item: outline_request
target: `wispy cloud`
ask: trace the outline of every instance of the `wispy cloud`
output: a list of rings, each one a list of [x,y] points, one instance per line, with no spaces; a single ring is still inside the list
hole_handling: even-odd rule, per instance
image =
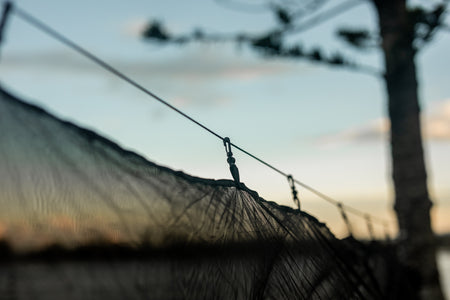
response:
[[[329,145],[338,143],[355,142],[380,141],[387,137],[387,135],[390,125],[387,119],[382,118],[367,123],[357,127],[352,128],[335,133],[322,136],[317,139],[317,142],[322,145]]]
[[[148,24],[148,20],[144,18],[135,18],[129,20],[122,25],[121,31],[126,35],[134,37],[139,38],[144,31]]]
[[[234,82],[245,82],[252,83],[256,80],[283,75],[299,69],[289,64],[275,61],[261,63],[254,59],[249,59],[239,55],[222,53],[215,48],[203,47],[204,51],[189,49],[175,54],[164,55],[160,54],[139,58],[131,57],[106,59],[112,66],[145,86],[156,88],[165,95],[176,97],[177,105],[183,106],[192,105],[225,105],[230,103],[233,96],[227,87]],[[108,85],[106,92],[117,93],[117,89],[122,86],[113,81],[111,75],[86,59],[68,51],[47,51],[35,53],[8,53],[2,57],[2,76],[14,75],[21,78],[49,78],[49,82],[73,81],[74,86],[78,80],[89,80],[94,83],[97,79],[112,83]]]
[[[425,137],[430,139],[437,140],[450,140],[450,99],[446,99],[437,103],[432,107],[428,116],[425,116],[424,129],[425,133]]]
[[[111,65],[124,72],[135,75],[149,77],[163,77],[180,78],[192,80],[210,80],[227,79],[250,80],[265,76],[277,75],[299,70],[288,64],[274,61],[261,63],[254,59],[250,60],[237,55],[228,55],[206,48],[202,51],[186,51],[179,55],[171,59],[166,58],[157,60],[147,59],[107,60]],[[39,72],[46,72],[55,71],[71,73],[75,72],[92,73],[104,72],[99,67],[83,58],[71,52],[65,51],[44,51],[46,52],[31,53],[9,54],[3,57],[2,66],[2,72],[11,72],[20,69],[24,69],[31,70],[35,69]]]
[[[381,118],[356,127],[352,128],[336,133],[319,137],[317,141],[324,145],[345,142],[356,142],[381,141],[388,138],[390,123],[387,118]],[[425,139],[436,141],[450,141],[450,99],[446,99],[432,104],[430,108],[422,117],[423,134]]]

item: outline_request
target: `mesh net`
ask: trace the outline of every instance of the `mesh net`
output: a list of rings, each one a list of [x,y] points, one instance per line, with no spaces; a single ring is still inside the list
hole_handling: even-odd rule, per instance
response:
[[[152,163],[134,153],[124,150],[112,142],[92,132],[56,118],[38,107],[28,104],[1,89],[0,94],[0,230],[1,247],[0,295],[16,299],[55,299],[127,299],[382,299],[382,293],[364,257],[354,244],[336,239],[325,225],[306,213],[266,201],[243,185],[237,188],[233,181],[196,178]]]

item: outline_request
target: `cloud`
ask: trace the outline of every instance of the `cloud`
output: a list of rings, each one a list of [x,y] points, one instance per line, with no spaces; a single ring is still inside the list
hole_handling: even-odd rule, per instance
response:
[[[132,59],[106,59],[112,66],[125,73],[141,77],[162,77],[186,79],[192,81],[203,80],[207,81],[224,79],[251,80],[266,76],[274,76],[284,73],[299,71],[290,64],[273,61],[266,61],[262,63],[255,59],[245,58],[239,55],[222,53],[215,48],[201,47],[201,50],[187,50],[172,58],[164,57],[157,59],[151,59],[150,53],[148,58]],[[67,51],[43,51],[36,53],[9,53],[2,58],[2,72],[9,72],[16,71],[20,69],[33,70],[40,72],[47,72],[54,71],[71,73],[75,72],[97,74],[108,74],[91,62],[75,53]]]
[[[317,139],[318,143],[323,145],[339,143],[344,142],[357,142],[376,141],[380,141],[386,138],[390,125],[387,119],[382,118],[370,122],[364,125],[353,128],[348,129],[340,132],[322,136]]]
[[[447,100],[440,101],[436,103],[431,107],[430,114],[425,117],[424,127],[425,137],[429,139],[436,140],[450,140],[450,99],[445,99]]]
[[[148,20],[144,18],[134,18],[136,19],[131,19],[124,23],[121,29],[123,30],[121,30],[125,35],[137,38],[140,38],[142,34],[148,25]]]
[[[205,47],[188,48],[182,51],[161,51],[147,56],[141,53],[139,58],[128,55],[121,58],[104,59],[115,68],[144,86],[168,99],[175,98],[180,107],[195,105],[209,106],[214,105],[226,105],[232,102],[233,92],[228,87],[236,82],[240,83],[255,81],[269,77],[275,77],[299,70],[291,64],[272,61],[262,63],[254,58],[249,58],[224,51],[217,51],[217,47]],[[10,76],[22,81],[27,79],[33,82],[39,81],[65,86],[70,82],[73,91],[77,85],[86,91],[86,87],[93,89],[105,82],[103,93],[118,93],[126,84],[118,84],[114,76],[93,63],[75,53],[68,51],[45,51],[34,53],[5,53],[2,58],[2,73],[4,77]]]
[[[277,62],[267,62],[262,63],[254,59],[248,59],[235,54],[229,55],[217,53],[214,49],[205,47],[202,51],[187,51],[180,55],[172,59],[157,62],[148,60],[129,63],[124,64],[119,62],[116,64],[126,71],[141,76],[163,76],[175,79],[182,79],[191,82],[217,81],[226,79],[231,80],[248,81],[257,79],[268,76],[274,76],[295,71],[291,65]]]
[[[4,54],[3,60],[5,73],[25,70],[33,72],[34,71],[38,73],[43,73],[51,71],[59,71],[64,70],[68,72],[82,72],[95,69],[86,60],[81,57],[76,57],[76,55],[68,51],[43,51],[41,52],[8,53]]]
[[[318,139],[318,143],[323,145],[344,142],[355,142],[376,141],[380,141],[388,138],[390,126],[390,121],[386,118],[382,118],[367,123],[357,127],[352,128],[333,134],[323,136]],[[435,141],[450,141],[450,99],[446,99],[432,104],[429,111],[422,116],[423,135],[426,140]]]

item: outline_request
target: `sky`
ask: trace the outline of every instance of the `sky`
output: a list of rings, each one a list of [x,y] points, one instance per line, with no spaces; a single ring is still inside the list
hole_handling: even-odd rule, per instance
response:
[[[389,126],[386,120],[386,99],[383,82],[379,78],[349,70],[316,65],[310,62],[262,58],[244,47],[231,44],[192,44],[181,47],[151,44],[139,37],[139,33],[148,20],[161,20],[172,33],[183,33],[201,27],[213,32],[262,32],[274,24],[273,16],[256,8],[252,13],[233,10],[214,0],[180,1],[170,0],[96,1],[16,0],[16,4],[103,59],[159,96],[236,144],[326,195],[389,221],[392,234],[396,230],[387,133]],[[0,82],[3,87],[32,103],[38,104],[60,117],[96,131],[153,162],[197,176],[209,178],[231,178],[222,141],[204,131],[134,88],[12,15],[0,53]],[[450,58],[447,53],[450,46],[450,32],[441,32],[417,57],[417,64],[430,192],[435,205],[432,213],[434,229],[440,233],[450,231],[450,158],[450,72]],[[382,57],[376,49],[363,54],[352,50],[334,37],[338,26],[363,26],[376,31],[375,15],[370,5],[361,4],[333,19],[294,37],[307,47],[321,46],[331,53],[342,51],[359,63],[382,70]],[[243,182],[265,199],[293,206],[290,189],[285,178],[238,151],[233,151]],[[336,208],[298,186],[302,208],[327,224],[339,236],[345,234],[345,227]],[[357,235],[367,235],[366,224],[351,216]],[[376,227],[377,234],[382,235],[382,228]]]

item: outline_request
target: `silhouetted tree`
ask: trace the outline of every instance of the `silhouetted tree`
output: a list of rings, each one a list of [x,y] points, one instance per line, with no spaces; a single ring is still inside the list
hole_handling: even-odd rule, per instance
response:
[[[395,209],[399,225],[398,252],[399,259],[407,267],[418,296],[423,299],[443,299],[436,262],[435,241],[431,226],[430,209],[432,205],[427,186],[427,178],[422,143],[420,116],[415,59],[419,50],[431,40],[440,27],[449,27],[443,23],[443,14],[449,1],[444,0],[439,3],[423,1],[421,6],[408,6],[407,0],[360,0],[342,2],[329,9],[324,9],[325,0],[302,0],[292,1],[274,0],[266,5],[277,20],[277,24],[270,30],[258,35],[239,33],[232,35],[208,34],[198,29],[191,33],[174,36],[170,35],[159,22],[151,22],[143,33],[143,37],[149,40],[182,44],[194,41],[232,41],[246,45],[265,57],[284,57],[294,59],[306,59],[316,63],[349,68],[377,75],[384,80],[388,99],[388,109],[391,126],[390,136],[392,163],[392,171],[395,193]],[[377,14],[379,32],[372,32],[364,29],[344,28],[337,29],[337,35],[351,46],[360,49],[379,47],[384,55],[384,73],[377,73],[375,69],[353,63],[342,54],[336,53],[328,58],[320,48],[306,50],[299,45],[293,45],[287,41],[290,36],[306,30],[339,14],[360,3],[371,5]],[[313,11],[315,16],[309,17]]]

